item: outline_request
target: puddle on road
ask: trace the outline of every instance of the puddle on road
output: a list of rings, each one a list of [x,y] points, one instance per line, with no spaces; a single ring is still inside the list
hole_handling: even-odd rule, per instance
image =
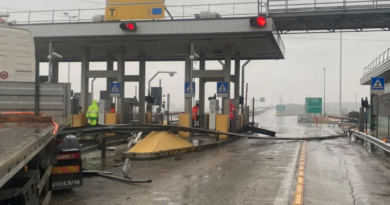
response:
[[[82,158],[83,164],[83,168],[87,169],[88,170],[105,170],[110,169],[115,165],[119,163],[121,163],[121,155],[123,150],[117,147],[116,151],[107,151],[106,154],[106,158],[104,159],[101,158],[101,151],[94,151],[83,155]]]

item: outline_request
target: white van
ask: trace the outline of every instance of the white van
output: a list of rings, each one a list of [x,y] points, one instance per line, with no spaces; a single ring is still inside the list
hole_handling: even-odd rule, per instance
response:
[[[0,25],[0,81],[27,82],[35,82],[35,51],[34,40],[31,31],[24,29],[4,25]]]

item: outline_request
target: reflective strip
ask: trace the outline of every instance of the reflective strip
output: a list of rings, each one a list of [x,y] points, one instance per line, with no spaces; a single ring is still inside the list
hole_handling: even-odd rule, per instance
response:
[[[65,166],[61,167],[53,167],[52,172],[52,174],[63,174],[76,173],[80,172],[80,166]]]
[[[90,113],[98,113],[98,111],[92,110],[87,111]]]

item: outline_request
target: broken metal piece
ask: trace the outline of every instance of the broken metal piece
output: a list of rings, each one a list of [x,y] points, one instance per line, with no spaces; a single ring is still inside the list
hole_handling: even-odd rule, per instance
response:
[[[127,147],[130,148],[136,144],[140,139],[142,134],[142,132],[136,132],[138,133],[133,133],[129,140]]]
[[[114,174],[111,172],[110,172],[95,170],[87,170],[83,169],[82,172],[83,174],[90,175],[97,175],[101,174],[112,175]]]
[[[184,152],[181,150],[179,150],[179,152],[176,156],[174,160],[176,161],[181,160],[182,155],[183,157]]]
[[[127,178],[123,178],[116,176],[112,175],[100,174],[98,175],[109,179],[115,180],[120,182],[129,183],[150,183],[153,181],[150,179],[135,179]]]
[[[118,167],[124,165],[124,162],[119,163],[112,166],[114,167]]]
[[[131,160],[128,158],[127,158],[124,163],[124,165],[122,169],[122,174],[123,174],[125,178],[130,178],[130,172],[131,164]]]

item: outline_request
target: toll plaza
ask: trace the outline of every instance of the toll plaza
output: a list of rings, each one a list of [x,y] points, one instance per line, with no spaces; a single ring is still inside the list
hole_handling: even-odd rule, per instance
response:
[[[103,20],[97,22],[18,24],[13,26],[29,29],[33,34],[37,53],[36,81],[39,77],[39,62],[49,62],[49,83],[31,82],[17,89],[22,91],[22,97],[15,95],[12,83],[2,87],[2,96],[8,111],[20,111],[20,104],[35,105],[35,116],[50,109],[39,104],[60,106],[46,92],[63,95],[61,114],[69,114],[70,85],[58,83],[59,62],[81,62],[81,112],[76,114],[73,101],[70,106],[73,114],[70,126],[59,125],[49,118],[44,126],[36,127],[20,121],[33,118],[22,116],[0,116],[0,138],[10,140],[20,147],[11,136],[26,139],[26,133],[31,140],[26,150],[21,148],[17,158],[9,154],[13,150],[3,149],[10,160],[1,164],[1,184],[18,171],[22,171],[16,178],[25,177],[29,168],[38,168],[39,175],[33,173],[32,181],[40,187],[24,186],[31,190],[20,194],[10,191],[9,187],[0,187],[0,200],[28,195],[36,190],[45,194],[47,198],[51,197],[50,187],[61,190],[76,185],[74,191],[54,196],[53,204],[178,204],[304,204],[318,204],[325,203],[338,204],[342,202],[349,204],[368,202],[372,204],[389,204],[390,185],[376,182],[388,179],[389,171],[381,158],[370,153],[376,149],[381,149],[388,155],[390,146],[387,142],[373,137],[359,127],[357,131],[354,123],[345,123],[341,117],[340,128],[300,121],[297,116],[288,115],[297,108],[282,101],[282,93],[275,112],[271,107],[255,107],[255,97],[251,111],[241,103],[244,92],[244,68],[250,60],[285,59],[284,46],[279,34],[290,30],[345,29],[360,23],[350,18],[366,22],[366,18],[357,17],[353,7],[348,7],[346,1],[342,7],[322,7],[323,12],[315,3],[313,9],[288,8],[289,1],[281,2],[285,8],[279,15],[263,15],[258,12],[253,16],[226,18],[214,12],[201,12],[192,19],[174,20],[162,0],[108,0]],[[160,121],[153,123],[150,105],[153,100],[153,90],[146,86],[147,61],[183,61],[185,77],[183,85],[179,85],[184,93],[184,113],[179,113],[178,126]],[[86,126],[86,113],[90,103],[89,78],[107,78],[106,93],[99,103],[98,126]],[[323,98],[306,98],[306,105],[295,106],[308,115],[321,114],[325,107],[325,93]],[[139,82],[139,99],[124,98],[125,82]],[[385,79],[371,79],[372,91],[383,93],[386,86]],[[127,61],[139,62],[138,75],[125,75]],[[384,12],[376,7],[370,12],[359,10],[367,15],[379,16],[380,28],[387,17],[380,16]],[[95,71],[90,69],[90,62],[107,62],[107,71]],[[211,97],[205,95],[205,86],[207,82],[215,83],[216,96]],[[206,67],[206,61],[218,61],[223,65],[223,70],[212,70]],[[139,105],[139,113],[133,122],[129,116],[129,105]],[[91,135],[100,137],[91,146],[78,138]],[[323,15],[337,14],[341,20],[312,18],[318,14]],[[377,27],[377,22],[368,21],[358,29]],[[193,108],[194,93],[199,93],[199,108]],[[215,143],[203,145],[201,138],[216,138]],[[33,97],[23,98],[25,90],[30,90],[29,97],[33,87],[35,92]],[[62,144],[62,154],[56,157],[57,144]],[[102,152],[84,153],[91,148],[99,148]],[[200,70],[193,70],[194,60],[200,63]],[[120,21],[128,18],[150,20],[144,21]],[[223,144],[221,148],[196,152],[208,147],[218,147]],[[117,135],[121,137],[123,144],[116,146]],[[0,78],[9,78],[8,73],[0,72]],[[67,161],[53,166],[55,159]],[[106,141],[110,139],[115,146],[107,147]],[[171,20],[161,20],[166,12]],[[52,142],[49,150],[44,148],[47,142]],[[112,107],[113,98],[117,98],[116,107]],[[32,166],[25,166],[33,156]],[[364,111],[358,116],[361,125]],[[208,97],[209,111],[204,109]],[[101,177],[83,178],[87,174]],[[129,187],[135,183],[152,183]],[[356,146],[351,143],[357,142],[366,146]],[[63,86],[63,92],[57,88],[56,84]],[[232,105],[242,112],[232,111]],[[194,81],[199,78],[199,89]],[[369,108],[367,100],[362,107]],[[153,178],[144,180],[134,177]],[[302,15],[302,10],[307,10],[306,15]],[[115,150],[106,155],[106,150]],[[114,70],[115,61],[119,69]],[[28,125],[30,129],[19,129]],[[45,140],[37,139],[40,134]],[[165,156],[175,155],[174,159]],[[51,178],[50,173],[58,175]],[[366,145],[370,149],[367,155]],[[36,194],[31,194],[33,201]],[[42,120],[48,117],[40,116]]]
[[[143,21],[135,22],[124,22],[132,24],[134,30],[120,27],[124,25],[120,22],[49,24],[20,25],[20,27],[31,30],[34,35],[37,54],[41,63],[47,61],[47,53],[50,42],[54,51],[61,54],[63,58],[54,61],[52,70],[54,82],[58,79],[58,62],[81,62],[81,103],[82,111],[85,112],[87,107],[88,79],[93,78],[108,78],[107,89],[109,91],[111,82],[116,82],[121,85],[125,82],[139,82],[139,111],[138,120],[141,125],[145,122],[145,75],[147,61],[185,61],[185,82],[190,82],[191,64],[191,42],[195,51],[199,56],[200,70],[192,71],[192,78],[200,78],[200,105],[205,105],[204,84],[208,82],[234,82],[234,97],[228,93],[223,99],[223,115],[229,115],[229,107],[230,99],[238,100],[240,87],[240,60],[284,59],[284,48],[282,40],[277,31],[272,18],[264,18],[264,25],[251,25],[250,18],[233,18],[231,19],[214,19]],[[211,60],[221,60],[225,62],[223,70],[207,70],[204,63]],[[89,71],[89,62],[107,62],[107,71]],[[123,95],[126,87],[122,86],[120,90],[116,112],[121,113],[123,109]],[[139,68],[125,68],[125,61],[139,61]],[[124,69],[139,69],[139,75],[125,76]],[[191,109],[188,103],[191,97],[185,97],[185,113],[190,114]],[[114,71],[112,66],[115,60],[118,64],[118,70]],[[120,123],[128,122],[122,114],[120,118]],[[200,116],[204,116],[204,107],[200,106]],[[229,75],[232,69],[236,71],[234,75]],[[234,59],[234,65],[230,64]]]

